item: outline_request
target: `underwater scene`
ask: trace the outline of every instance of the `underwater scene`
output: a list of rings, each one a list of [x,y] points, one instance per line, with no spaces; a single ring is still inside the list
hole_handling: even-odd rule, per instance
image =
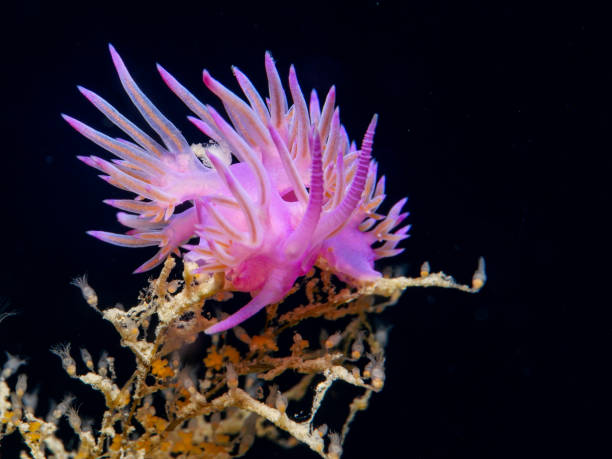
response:
[[[204,2],[166,5],[29,3],[11,7],[6,16],[21,31],[5,38],[5,71],[8,77],[2,117],[7,140],[3,185],[5,261],[0,278],[0,458],[336,458],[399,457],[414,458],[535,457],[540,437],[537,343],[547,340],[536,324],[527,267],[557,257],[554,243],[533,243],[537,221],[561,211],[561,203],[549,203],[532,221],[533,173],[550,162],[536,152],[539,120],[532,77],[538,66],[538,22],[519,6],[486,3],[378,2]]]

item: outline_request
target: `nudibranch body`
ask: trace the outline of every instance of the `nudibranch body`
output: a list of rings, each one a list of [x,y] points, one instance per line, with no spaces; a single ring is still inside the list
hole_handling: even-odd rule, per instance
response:
[[[236,312],[207,330],[208,334],[224,331],[242,322],[267,305],[282,300],[297,279],[316,265],[324,266],[347,283],[356,284],[372,281],[381,276],[374,268],[374,260],[401,253],[396,244],[408,236],[409,225],[396,229],[408,214],[401,211],[406,199],[398,201],[385,216],[375,213],[384,199],[384,176],[377,180],[377,166],[371,155],[377,115],[372,118],[359,149],[349,138],[335,106],[335,87],[330,88],[322,107],[314,89],[307,105],[292,65],[289,72],[289,89],[293,103],[290,107],[277,70],[269,52],[264,56],[270,96],[264,101],[247,77],[235,67],[233,72],[247,100],[241,99],[204,71],[203,82],[222,102],[229,119],[229,123],[211,106],[203,104],[158,64],[158,69],[164,81],[196,116],[188,119],[212,140],[206,145],[190,145],[176,127],[151,103],[134,82],[117,52],[110,46],[111,56],[124,88],[134,104],[161,141],[155,140],[118,112],[104,99],[83,87],[78,88],[108,119],[126,133],[133,141],[110,137],[68,116],[62,115],[78,132],[119,158],[108,161],[95,156],[79,157],[85,163],[104,172],[102,178],[113,185],[136,194],[134,199],[104,200],[119,210],[117,220],[130,229],[125,235],[93,230],[89,234],[112,244],[129,247],[159,246],[158,253],[135,271],[144,272],[163,262],[170,253],[184,251],[184,258],[198,265],[201,272],[223,272],[232,289],[252,293],[253,299]],[[180,212],[174,210],[184,202],[191,206]]]

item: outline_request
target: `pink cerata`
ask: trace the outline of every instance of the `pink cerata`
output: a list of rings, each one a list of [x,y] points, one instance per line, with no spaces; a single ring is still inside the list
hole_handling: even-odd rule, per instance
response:
[[[398,201],[386,216],[375,213],[384,199],[384,176],[377,180],[377,165],[371,155],[377,116],[373,115],[359,149],[349,138],[335,106],[335,87],[331,87],[321,108],[316,91],[312,90],[308,104],[301,91],[294,67],[290,66],[288,83],[293,105],[289,104],[273,59],[267,52],[265,62],[269,94],[265,101],[247,77],[237,67],[232,69],[247,101],[234,94],[204,70],[203,80],[208,89],[220,99],[227,113],[228,121],[212,107],[201,102],[158,64],[157,69],[168,86],[196,116],[188,119],[211,140],[205,145],[190,145],[180,132],[153,104],[134,82],[118,53],[109,45],[111,56],[125,91],[161,142],[151,137],[93,92],[81,87],[80,92],[133,141],[110,137],[66,115],[61,116],[84,136],[119,158],[108,161],[95,156],[78,156],[81,161],[105,173],[100,177],[115,186],[136,194],[135,199],[114,199],[103,201],[123,211],[117,214],[118,221],[130,229],[124,235],[94,230],[87,233],[108,243],[128,247],[159,246],[158,253],[134,272],[145,272],[163,262],[169,254],[184,251],[184,259],[197,263],[199,272],[223,272],[232,290],[252,293],[252,299],[238,311],[206,330],[208,334],[221,332],[240,324],[267,305],[281,301],[288,293],[296,280],[317,265],[330,269],[338,278],[354,286],[377,280],[381,275],[374,267],[375,260],[400,254],[397,244],[408,236],[409,225],[395,229],[408,214],[400,212],[407,199]],[[190,207],[179,212],[174,209],[184,203]]]

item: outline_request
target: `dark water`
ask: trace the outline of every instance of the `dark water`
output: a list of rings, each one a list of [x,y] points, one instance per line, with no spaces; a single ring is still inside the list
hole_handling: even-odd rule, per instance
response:
[[[30,385],[40,384],[41,410],[46,411],[46,399],[71,391],[82,401],[81,413],[94,415],[102,400],[64,375],[48,347],[67,340],[97,355],[103,348],[128,363],[131,355],[120,348],[113,329],[86,305],[69,280],[86,272],[103,305],[131,304],[148,277],[130,273],[154,253],[151,249],[131,250],[107,245],[84,234],[87,229],[120,230],[112,209],[100,200],[127,196],[97,178],[96,171],[77,161],[75,154],[109,156],[70,129],[58,114],[64,112],[111,133],[100,114],[75,90],[78,83],[98,93],[143,126],[119,85],[106,45],[113,42],[139,85],[192,142],[205,140],[185,119],[189,111],[166,89],[153,64],[159,62],[204,101],[217,103],[199,79],[203,67],[233,89],[230,65],[237,65],[261,89],[265,81],[263,56],[270,49],[285,80],[290,63],[295,64],[303,91],[317,88],[320,98],[335,83],[343,122],[352,138],[360,138],[373,112],[380,114],[374,153],[387,180],[388,206],[407,195],[412,237],[403,243],[406,252],[387,263],[403,265],[414,276],[423,261],[468,283],[480,255],[486,257],[489,283],[478,296],[441,290],[408,291],[398,305],[387,312],[383,320],[392,324],[387,361],[387,386],[356,419],[345,445],[345,457],[536,457],[572,453],[581,457],[607,456],[596,441],[609,433],[610,424],[595,421],[605,401],[594,390],[603,386],[606,362],[583,350],[610,348],[610,326],[589,322],[572,297],[564,293],[564,278],[553,279],[549,270],[566,262],[566,241],[560,241],[572,212],[583,205],[569,192],[588,151],[609,154],[610,94],[609,34],[595,12],[524,7],[511,2],[421,2],[400,7],[400,2],[374,1],[329,5],[305,2],[280,7],[253,1],[252,6],[147,4],[140,9],[105,2],[69,8],[45,2],[28,2],[3,14],[14,30],[3,38],[2,153],[2,252],[0,293],[19,314],[0,324],[0,349],[29,358]],[[315,457],[307,449],[288,452],[259,441],[249,457]],[[608,162],[591,167],[592,200],[605,203],[610,193],[601,178]],[[0,446],[0,457],[15,458],[18,442],[11,436]],[[119,377],[128,376],[129,363],[119,367]],[[592,390],[582,390],[584,380],[592,381]]]

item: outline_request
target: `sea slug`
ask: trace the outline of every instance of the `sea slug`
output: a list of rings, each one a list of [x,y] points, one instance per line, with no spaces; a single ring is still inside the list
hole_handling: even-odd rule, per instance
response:
[[[238,311],[206,330],[210,334],[227,330],[247,319],[265,306],[283,300],[297,279],[316,265],[330,270],[343,281],[356,285],[375,280],[382,275],[374,268],[374,260],[400,254],[397,244],[408,236],[409,225],[397,228],[409,213],[401,213],[406,198],[393,205],[386,216],[375,213],[384,199],[385,177],[377,178],[377,165],[371,156],[377,116],[373,116],[359,148],[349,138],[335,106],[335,87],[330,89],[321,108],[316,91],[312,90],[308,105],[300,88],[294,67],[290,66],[288,84],[293,105],[289,104],[273,59],[267,52],[265,62],[269,94],[265,101],[242,71],[234,67],[233,72],[247,101],[234,94],[204,70],[203,82],[223,103],[229,122],[209,105],[204,105],[158,64],[158,71],[168,86],[196,116],[188,119],[211,140],[205,145],[190,145],[181,133],[153,104],[134,82],[118,53],[109,45],[113,62],[125,91],[159,139],[154,139],[114,109],[108,102],[89,90],[79,87],[80,92],[131,139],[112,138],[66,115],[62,115],[69,124],[86,137],[118,158],[109,161],[95,156],[78,156],[81,161],[105,173],[100,177],[115,186],[135,194],[135,199],[113,199],[104,201],[119,210],[117,220],[130,229],[125,235],[93,230],[88,233],[106,242],[125,247],[159,246],[158,253],[135,271],[147,271],[164,261],[172,253],[183,254],[186,260],[197,263],[201,272],[223,272],[232,290],[252,293],[252,299]]]

